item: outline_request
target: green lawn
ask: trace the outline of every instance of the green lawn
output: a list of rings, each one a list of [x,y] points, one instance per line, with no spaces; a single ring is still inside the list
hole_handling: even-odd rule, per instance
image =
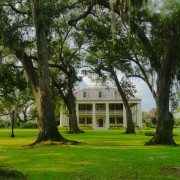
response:
[[[55,146],[37,147],[31,148],[25,145],[35,142],[37,130],[19,129],[15,131],[15,139],[10,138],[10,129],[0,129],[0,167],[11,167],[27,175],[28,179],[48,180],[49,179],[55,180],[56,179],[64,180],[68,179],[77,180],[105,180],[136,179],[141,180],[160,179],[158,180],[167,179],[180,179],[180,171],[174,170],[163,171],[162,168],[171,167],[180,167],[180,134],[180,130],[174,130],[175,138],[174,136],[176,142],[179,146],[175,147],[167,146],[144,146],[144,143],[152,137],[146,136],[138,132],[134,135],[126,135],[121,133],[124,132],[119,130],[97,131],[87,130],[85,134],[76,134],[78,135],[67,134],[63,131],[61,132],[65,138],[79,141],[84,143],[78,145],[68,146]]]

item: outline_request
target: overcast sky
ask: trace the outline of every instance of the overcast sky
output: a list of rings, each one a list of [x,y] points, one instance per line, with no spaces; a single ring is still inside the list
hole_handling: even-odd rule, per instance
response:
[[[136,96],[142,99],[142,110],[144,111],[148,111],[152,109],[152,108],[156,108],[156,105],[153,97],[148,87],[144,81],[140,79],[137,79],[133,80],[133,81],[136,86],[136,88],[138,92],[137,91]]]
[[[131,80],[133,81],[131,82],[133,82],[135,86],[136,85],[137,92],[135,96],[142,99],[142,111],[147,111],[151,110],[151,109],[156,107],[155,102],[151,93],[147,85],[140,79],[135,78]],[[92,82],[88,77],[84,77],[83,80],[85,84],[89,85],[93,85],[96,84]]]

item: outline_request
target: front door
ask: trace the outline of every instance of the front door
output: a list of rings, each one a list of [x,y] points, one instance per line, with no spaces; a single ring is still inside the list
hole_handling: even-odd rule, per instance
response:
[[[98,124],[99,122],[99,127],[103,127],[103,119],[99,119]]]

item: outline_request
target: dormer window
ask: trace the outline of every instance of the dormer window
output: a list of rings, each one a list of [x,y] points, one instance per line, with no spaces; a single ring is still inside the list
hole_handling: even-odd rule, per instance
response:
[[[83,98],[86,98],[87,96],[87,94],[85,90],[83,93]]]
[[[99,91],[98,97],[101,98],[103,97],[103,95],[102,91]]]

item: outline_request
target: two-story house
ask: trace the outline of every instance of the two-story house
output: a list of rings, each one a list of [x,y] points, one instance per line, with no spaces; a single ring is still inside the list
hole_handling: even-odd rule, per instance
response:
[[[118,92],[117,88],[113,87],[102,87],[104,86],[97,84],[99,85],[93,86],[87,86],[86,88],[79,90],[75,91],[74,96],[75,94],[76,100],[76,112],[79,126],[90,126],[94,129],[108,129],[112,126],[123,126],[125,127],[127,122],[126,117],[126,113],[125,108],[123,104],[123,102]],[[142,126],[142,120],[141,103],[141,99],[140,99],[136,97],[131,97],[128,101],[130,105],[133,117],[133,121],[136,127],[137,126]],[[69,125],[68,121],[68,117],[65,109],[61,107],[60,118],[60,127],[64,127]]]

